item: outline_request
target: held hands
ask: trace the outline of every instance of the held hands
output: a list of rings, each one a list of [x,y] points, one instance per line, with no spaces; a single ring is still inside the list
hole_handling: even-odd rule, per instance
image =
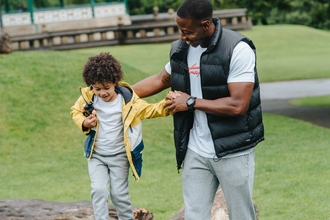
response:
[[[166,109],[173,114],[174,114],[177,112],[185,111],[189,109],[188,108],[186,102],[190,95],[187,94],[180,91],[169,91],[166,97],[166,103],[164,104],[164,108],[168,108]]]

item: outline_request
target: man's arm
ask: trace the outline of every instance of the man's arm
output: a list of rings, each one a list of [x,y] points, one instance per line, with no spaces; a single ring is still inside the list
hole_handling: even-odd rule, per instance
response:
[[[228,83],[228,88],[230,95],[229,97],[220,98],[215,100],[210,100],[200,99],[196,100],[195,108],[211,114],[222,116],[233,116],[231,117],[239,116],[243,116],[247,112],[251,98],[254,85],[254,83],[250,82],[239,82],[235,83]]]
[[[215,100],[209,100],[197,98],[195,103],[194,108],[211,114],[222,116],[232,116],[230,117],[241,116],[247,112],[252,94],[254,83],[250,82],[238,82],[236,83],[228,83],[228,88],[230,95],[229,97],[220,98]],[[174,99],[167,101],[164,107],[166,107],[170,110],[172,110],[174,115],[177,112],[184,111],[188,110],[186,102],[190,96],[186,93],[178,92],[182,93]]]
[[[159,73],[148,77],[138,82],[132,86],[132,87],[137,95],[142,98],[150,96],[158,93],[164,90],[165,89],[170,87],[170,80],[171,76],[170,74],[166,72],[165,68],[163,68]]]

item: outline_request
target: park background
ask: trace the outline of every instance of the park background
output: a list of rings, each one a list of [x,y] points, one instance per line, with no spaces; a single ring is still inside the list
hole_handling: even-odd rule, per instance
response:
[[[215,10],[219,10],[241,8],[247,8],[247,15],[251,18],[254,25],[259,24],[299,24],[322,29],[330,29],[330,0],[210,0]],[[160,13],[166,12],[170,9],[176,10],[183,0],[33,0],[35,9],[53,8],[67,6],[74,6],[88,4],[93,2],[98,3],[121,2],[125,2],[127,6],[127,10],[130,15],[152,14],[154,11],[154,7],[157,7]],[[24,10],[28,11],[28,0],[0,0],[0,8],[6,12],[12,12]]]
[[[17,199],[21,198],[63,202],[90,200],[90,183],[82,146],[85,137],[74,124],[69,115],[71,107],[80,94],[78,88],[84,85],[81,78],[81,71],[88,57],[104,52],[110,52],[121,62],[125,73],[125,81],[132,84],[148,76],[159,72],[168,60],[170,43],[89,48],[69,51],[42,51],[14,52],[8,55],[0,55],[0,84],[2,116],[0,120],[1,159],[0,164],[0,200]],[[256,167],[254,193],[254,199],[259,208],[259,219],[264,220],[293,219],[330,219],[329,184],[330,165],[328,161],[330,137],[330,130],[308,122],[272,114],[264,114],[265,132],[266,140],[256,147]],[[306,25],[280,24],[271,24],[266,25],[256,24],[251,30],[239,31],[252,39],[257,46],[257,63],[261,83],[275,81],[320,78],[329,78],[330,32]],[[172,117],[145,120],[143,130],[145,143],[143,175],[138,183],[130,174],[130,191],[133,205],[145,208],[153,212],[156,220],[166,220],[178,212],[183,204],[181,196],[181,176],[177,173],[172,133],[173,129]],[[318,106],[326,108],[330,107],[330,95],[321,97],[309,97],[292,101],[296,104]],[[166,91],[145,100],[151,102],[156,102],[165,96]]]

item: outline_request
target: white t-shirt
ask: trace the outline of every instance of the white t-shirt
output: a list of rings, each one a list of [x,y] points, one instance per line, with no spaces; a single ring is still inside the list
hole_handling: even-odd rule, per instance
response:
[[[254,82],[254,78],[255,74],[254,70],[255,64],[255,54],[248,44],[240,41],[234,49],[230,65],[229,75],[226,83],[241,82]],[[194,122],[193,127],[190,131],[190,135],[189,139],[188,148],[204,157],[211,158],[217,157],[215,155],[214,145],[207,122],[206,112],[198,110],[194,110]],[[191,87],[191,96],[199,98],[203,98],[201,89],[200,74],[200,60],[201,54],[208,48],[203,48],[199,46],[195,48],[190,45],[187,58]],[[228,155],[222,158],[227,158],[234,157],[246,154],[252,151],[254,149],[250,149],[236,153]],[[171,75],[171,67],[169,61],[164,68]]]
[[[94,149],[96,153],[106,156],[108,155],[112,155],[120,153],[125,152],[123,132],[122,111],[122,97],[119,93],[115,100],[110,102],[105,102],[100,98],[94,95],[94,103],[93,105],[96,111],[98,119],[99,127],[97,135]]]

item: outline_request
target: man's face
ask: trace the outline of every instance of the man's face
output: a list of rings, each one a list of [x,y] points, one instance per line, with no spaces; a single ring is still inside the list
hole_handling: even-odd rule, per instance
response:
[[[113,83],[96,83],[92,85],[93,87],[94,92],[96,96],[100,97],[104,102],[109,102],[114,101],[117,96],[117,94],[115,91],[115,84]]]
[[[208,26],[207,22],[206,20],[202,22],[193,20],[191,19],[187,19],[181,18],[177,16],[176,20],[178,28],[179,28],[180,32],[180,39],[186,41],[186,43],[194,47],[196,47],[199,45],[203,46],[201,47],[206,47],[209,39],[207,34]]]

